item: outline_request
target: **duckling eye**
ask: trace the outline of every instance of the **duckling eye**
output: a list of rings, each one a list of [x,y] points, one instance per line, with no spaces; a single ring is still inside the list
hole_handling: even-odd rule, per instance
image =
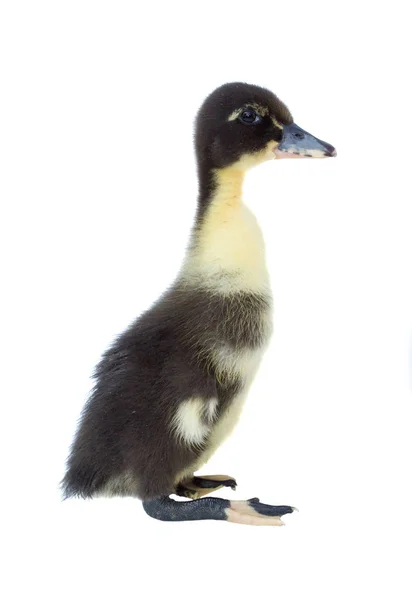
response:
[[[249,109],[244,111],[240,114],[239,119],[242,123],[247,125],[256,124],[261,121],[261,117],[257,113],[252,110]]]

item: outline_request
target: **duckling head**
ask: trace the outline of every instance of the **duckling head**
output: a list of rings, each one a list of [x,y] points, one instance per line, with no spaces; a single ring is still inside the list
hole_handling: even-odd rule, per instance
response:
[[[281,100],[269,90],[258,86],[238,82],[223,85],[215,90],[206,98],[197,115],[195,133],[196,151],[200,173],[232,166],[239,167],[242,171],[271,159],[290,158],[320,158],[336,156],[336,150],[329,144],[313,136],[295,124],[289,110]]]

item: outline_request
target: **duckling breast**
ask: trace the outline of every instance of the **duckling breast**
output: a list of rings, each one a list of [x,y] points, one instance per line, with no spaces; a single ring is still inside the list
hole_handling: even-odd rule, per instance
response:
[[[208,406],[197,407],[198,427],[188,427],[188,431],[202,433],[203,450],[191,471],[197,470],[205,463],[232,432],[238,421],[250,388],[270,339],[272,331],[272,311],[270,295],[262,295],[239,293],[226,297],[210,296],[209,311],[204,324],[204,335],[199,337],[198,361],[214,377],[216,385],[216,397],[213,401],[213,417],[208,419]],[[212,315],[219,316],[216,322]],[[210,311],[213,304],[214,310]]]

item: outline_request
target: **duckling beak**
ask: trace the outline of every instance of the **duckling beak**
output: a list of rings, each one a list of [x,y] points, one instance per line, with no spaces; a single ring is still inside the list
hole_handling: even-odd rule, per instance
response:
[[[333,157],[337,155],[335,148],[328,143],[318,139],[295,124],[293,124],[283,126],[283,135],[281,143],[274,151],[277,158],[303,158],[307,157],[316,158]]]

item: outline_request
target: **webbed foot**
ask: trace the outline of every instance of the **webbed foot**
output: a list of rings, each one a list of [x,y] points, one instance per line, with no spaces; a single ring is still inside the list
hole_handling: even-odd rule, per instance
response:
[[[213,475],[209,476],[194,476],[182,482],[177,486],[176,493],[177,495],[194,499],[198,499],[224,487],[229,487],[233,490],[235,490],[237,485],[236,480],[232,477],[225,475]]]
[[[169,497],[160,497],[142,502],[144,509],[149,516],[164,521],[222,520],[235,523],[256,526],[277,526],[284,525],[280,517],[285,514],[293,512],[293,506],[272,506],[261,503],[257,497],[244,501],[231,501],[219,498],[205,498],[189,501],[176,501]]]
[[[258,526],[281,526],[285,524],[280,517],[286,514],[292,513],[295,509],[294,507],[283,505],[278,506],[265,504],[261,503],[258,498],[253,498],[245,501],[231,501],[229,507],[226,511],[228,521],[242,524]]]

